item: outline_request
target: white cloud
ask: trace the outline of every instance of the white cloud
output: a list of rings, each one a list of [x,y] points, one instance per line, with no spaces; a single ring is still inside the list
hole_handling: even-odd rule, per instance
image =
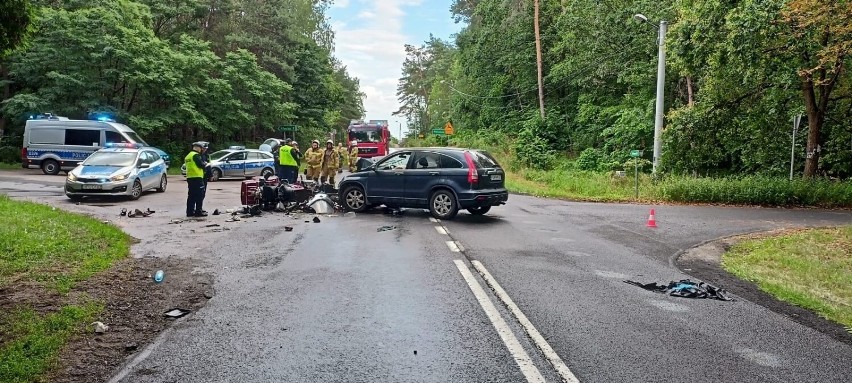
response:
[[[367,0],[357,17],[373,20],[369,23],[351,23],[345,24],[340,20],[333,23],[336,37],[335,50],[336,55],[347,67],[351,75],[360,78],[361,89],[367,96],[364,102],[367,119],[384,119],[391,120],[391,132],[398,134],[397,121],[404,121],[391,115],[399,108],[396,96],[396,86],[401,73],[401,65],[405,57],[404,45],[410,40],[401,32],[405,14],[402,7],[419,5],[422,0]]]
[[[335,0],[333,4],[332,3],[332,8],[347,8],[349,5],[350,1],[348,0]]]

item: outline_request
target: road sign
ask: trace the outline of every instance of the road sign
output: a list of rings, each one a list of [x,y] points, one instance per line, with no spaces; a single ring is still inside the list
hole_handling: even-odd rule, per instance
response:
[[[439,135],[446,135],[446,130],[444,129],[440,129],[441,128],[437,129],[432,129],[432,134]]]
[[[454,128],[451,122],[449,120],[445,125],[443,131],[444,129],[444,134],[449,135],[453,135],[454,133]]]
[[[640,157],[640,155],[641,155],[639,150],[631,150],[630,152],[630,156],[635,158],[636,157]]]
[[[296,132],[297,130],[297,126],[295,125],[285,125],[278,128],[279,133],[280,132]]]

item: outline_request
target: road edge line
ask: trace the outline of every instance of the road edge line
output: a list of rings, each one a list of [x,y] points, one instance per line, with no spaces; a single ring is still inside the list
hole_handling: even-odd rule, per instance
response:
[[[518,365],[523,374],[529,383],[541,382],[545,382],[544,378],[514,334],[487,295],[483,288],[475,278],[465,263],[461,260],[454,260],[454,262],[488,318],[491,322],[503,342]]]
[[[485,281],[494,291],[498,297],[515,317],[536,345],[555,369],[565,383],[579,383],[579,381],[572,372],[529,320],[497,282],[480,261],[474,260],[471,262],[474,267],[482,276]]]

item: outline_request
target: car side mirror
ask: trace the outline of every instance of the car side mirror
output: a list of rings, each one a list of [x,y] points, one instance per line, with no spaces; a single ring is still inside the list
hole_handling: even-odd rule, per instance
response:
[[[150,168],[150,164],[146,163],[140,163],[138,167],[142,169]]]

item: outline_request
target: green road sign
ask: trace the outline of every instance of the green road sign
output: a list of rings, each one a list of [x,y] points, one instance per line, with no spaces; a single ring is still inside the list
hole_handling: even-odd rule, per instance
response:
[[[432,129],[432,133],[436,135],[445,135],[446,133],[444,128],[440,128],[438,129]]]
[[[638,150],[631,150],[630,152],[630,156],[633,157],[640,157],[640,151]]]
[[[295,125],[285,125],[278,128],[279,133],[280,132],[296,132],[297,128],[297,126]]]

